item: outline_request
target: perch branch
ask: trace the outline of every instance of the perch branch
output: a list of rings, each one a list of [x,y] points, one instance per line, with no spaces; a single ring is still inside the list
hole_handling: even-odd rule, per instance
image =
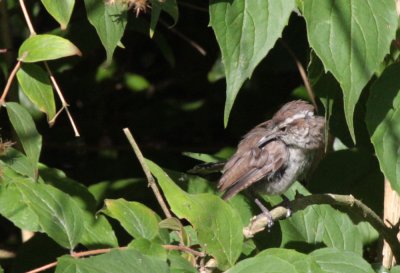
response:
[[[316,195],[302,196],[290,202],[290,211],[293,213],[304,209],[311,205],[322,204],[328,204],[337,207],[344,207],[354,212],[372,225],[383,237],[390,246],[397,261],[400,261],[400,243],[397,238],[398,229],[393,228],[386,226],[383,220],[372,210],[359,200],[350,195],[322,194],[314,194]],[[263,214],[259,214],[251,219],[250,224],[243,229],[243,233],[246,238],[251,238],[257,233],[265,229],[268,223],[267,217]],[[284,219],[289,212],[289,209],[282,206],[278,206],[270,211],[274,221]]]
[[[151,173],[139,148],[134,138],[129,129],[130,128],[124,128],[123,131],[124,132],[134,151],[140,163],[148,181],[149,186],[151,187],[163,211],[167,218],[171,218],[173,216],[172,215],[167,206],[158,188],[154,178]]]

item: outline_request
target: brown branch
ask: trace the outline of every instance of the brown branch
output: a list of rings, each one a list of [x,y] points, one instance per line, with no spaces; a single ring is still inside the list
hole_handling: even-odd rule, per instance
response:
[[[399,261],[400,255],[400,243],[397,238],[398,229],[386,226],[382,219],[372,210],[360,201],[355,198],[351,195],[321,194],[312,195],[300,197],[290,202],[290,210],[282,206],[278,206],[271,210],[271,213],[273,220],[278,220],[285,219],[290,211],[294,213],[298,211],[303,210],[309,206],[319,204],[328,204],[337,207],[344,207],[360,216],[380,233],[390,246],[396,259]],[[265,229],[268,223],[268,219],[263,213],[254,217],[253,218],[248,226],[244,228],[243,233],[246,238],[251,238],[257,233]]]
[[[71,256],[77,258],[85,257],[89,256],[102,254],[107,253],[113,250],[125,250],[129,248],[125,246],[124,247],[112,248],[98,249],[79,252],[72,253]],[[190,248],[185,246],[167,245],[163,245],[161,246],[167,250],[178,250],[192,254],[196,256],[203,257],[205,257],[205,254],[201,252],[196,251]],[[28,273],[38,273],[57,266],[58,262],[56,261],[51,263],[50,263],[32,270],[25,272]]]
[[[76,138],[80,136],[79,130],[78,130],[73,118],[71,114],[68,109],[69,105],[66,101],[56,80],[47,62],[44,62],[46,69],[49,74],[52,83],[60,100],[62,104],[62,107],[59,112],[55,115],[53,119],[49,121],[50,125],[54,124],[55,121],[58,116],[62,110],[65,110],[74,132]]]
[[[20,61],[19,59],[18,61],[11,73],[9,77],[8,78],[6,85],[4,89],[1,97],[0,98],[0,107],[5,105],[5,99],[9,92],[14,79],[16,74],[19,69],[21,65],[22,59],[25,57],[23,56]]]
[[[140,163],[148,181],[149,186],[151,187],[156,197],[158,202],[167,218],[171,218],[173,216],[172,215],[167,206],[158,188],[154,178],[151,173],[139,148],[132,134],[129,129],[130,128],[124,128],[123,131],[124,132],[134,151]]]
[[[31,36],[37,35],[35,31],[29,15],[27,11],[27,9],[23,0],[19,0],[20,5],[26,22],[28,26],[30,33]]]

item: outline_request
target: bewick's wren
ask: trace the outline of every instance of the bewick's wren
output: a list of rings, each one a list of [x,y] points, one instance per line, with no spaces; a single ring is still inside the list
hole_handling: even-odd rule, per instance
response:
[[[324,130],[325,122],[324,117],[314,116],[314,107],[305,101],[297,100],[286,104],[274,115],[272,119],[260,124],[247,133],[239,144],[236,152],[224,166],[223,173],[218,185],[219,191],[225,191],[222,198],[228,199],[244,189],[251,187],[257,192],[265,194],[280,194],[286,191],[296,180],[304,177],[324,146]]]

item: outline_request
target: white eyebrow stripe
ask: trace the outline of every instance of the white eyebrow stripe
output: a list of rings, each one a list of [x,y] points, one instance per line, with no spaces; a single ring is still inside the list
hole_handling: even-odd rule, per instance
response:
[[[298,113],[297,113],[291,117],[286,119],[284,123],[278,127],[280,127],[280,128],[284,127],[288,124],[292,123],[295,120],[305,118],[306,116],[309,117],[314,115],[315,114],[311,111],[310,111],[305,110]]]

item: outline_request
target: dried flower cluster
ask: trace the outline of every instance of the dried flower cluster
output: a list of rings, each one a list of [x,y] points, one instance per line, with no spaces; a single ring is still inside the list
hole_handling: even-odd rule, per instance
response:
[[[113,4],[118,3],[127,6],[128,10],[131,9],[136,13],[136,16],[139,16],[140,13],[145,13],[150,6],[149,0],[106,0],[106,3],[109,4]]]

